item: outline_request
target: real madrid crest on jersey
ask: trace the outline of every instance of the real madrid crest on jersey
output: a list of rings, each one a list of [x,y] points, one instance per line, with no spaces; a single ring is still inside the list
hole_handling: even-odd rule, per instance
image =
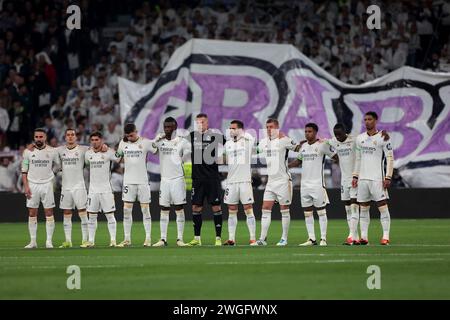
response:
[[[143,149],[143,148],[142,144],[139,144],[138,148],[139,146],[139,149]]]
[[[75,156],[79,156],[79,153],[77,152],[76,151]]]
[[[101,158],[103,161],[105,159],[103,155],[102,154]]]
[[[47,158],[49,158],[49,154],[47,152],[46,157]]]
[[[373,141],[373,144],[376,146],[377,145],[377,141]]]

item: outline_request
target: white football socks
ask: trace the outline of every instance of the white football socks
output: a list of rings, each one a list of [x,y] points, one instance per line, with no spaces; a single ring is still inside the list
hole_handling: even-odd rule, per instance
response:
[[[72,214],[68,215],[64,215],[63,220],[63,226],[65,237],[65,241],[68,242],[72,242],[72,237],[71,239],[72,231]]]
[[[53,215],[51,216],[46,216],[46,228],[47,238],[47,242],[52,242],[53,232],[54,234],[55,224],[54,217]]]
[[[90,213],[89,216],[88,231],[89,235],[89,239],[88,241],[93,244],[95,244],[95,237],[97,226],[97,220],[98,214],[96,213]]]
[[[110,240],[112,241],[116,241],[117,222],[116,221],[114,214],[115,213],[107,213],[109,214],[105,214],[105,215],[107,219],[108,226],[108,230],[110,235]]]
[[[125,203],[123,209],[123,219],[124,237],[124,241],[128,241],[131,242],[131,233],[133,221],[132,212],[133,205]]]
[[[326,213],[326,209],[324,208],[325,209],[317,210],[317,213],[319,218],[319,222],[321,235],[321,239],[326,240],[327,234],[327,224],[328,222]]]
[[[271,222],[271,210],[264,210],[263,208],[262,212],[261,223],[261,234],[260,239],[265,241],[267,237],[268,232]]]
[[[229,209],[228,225],[229,239],[230,240],[235,241],[236,230],[237,226],[238,220],[237,216],[238,210],[233,210]]]
[[[143,216],[143,223],[147,241],[150,241],[151,237],[151,228],[152,222],[149,204],[141,204],[141,209]]]
[[[167,241],[167,232],[169,221],[169,212],[171,211],[165,210],[161,210],[160,219],[160,225],[161,239]]]
[[[79,211],[79,215],[81,222],[82,240],[82,242],[84,242],[88,241],[88,218],[87,213],[84,209],[84,211]]]
[[[361,235],[361,239],[368,240],[368,232],[370,221],[370,216],[369,212],[370,210],[370,206],[360,206],[360,221]]]
[[[378,208],[380,213],[380,221],[382,226],[383,232],[383,239],[385,239],[389,240],[390,229],[390,225],[391,221],[389,210],[387,205],[385,205]]]
[[[37,225],[37,217],[29,217],[28,221],[28,225],[30,237],[30,241],[32,244],[36,244]]]
[[[183,241],[184,232],[185,220],[185,216],[184,209],[180,209],[182,210],[175,210],[176,214],[177,232],[177,239]]]
[[[316,239],[314,225],[314,220],[313,211],[306,211],[304,212],[305,218],[305,222],[308,234],[309,239],[313,240],[314,242]]]
[[[256,240],[256,220],[254,215],[253,208],[248,208],[250,209],[245,210],[247,226],[249,231],[250,236],[250,240]]]
[[[290,210],[288,209],[282,209],[284,210],[280,210],[281,214],[282,224],[282,236],[281,238],[287,242],[290,223],[291,219],[290,214]]]

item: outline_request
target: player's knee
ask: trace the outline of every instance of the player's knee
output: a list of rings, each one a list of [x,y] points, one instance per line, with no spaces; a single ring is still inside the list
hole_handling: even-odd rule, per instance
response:
[[[326,208],[324,207],[322,208],[318,208],[317,211],[318,216],[326,216]]]
[[[304,215],[305,217],[309,217],[313,216],[313,210],[311,209],[309,210],[304,210]]]
[[[228,205],[229,210],[232,211],[237,211],[238,210],[238,206],[234,205]],[[245,205],[244,208],[245,210]]]
[[[377,207],[380,208],[386,206],[387,206],[387,202],[386,200],[382,200],[382,201],[377,202]]]
[[[245,205],[243,206],[244,210],[244,211],[248,212],[246,211],[253,209],[253,206],[250,204]]]
[[[289,210],[290,206],[286,205],[280,205],[280,210]]]
[[[128,202],[124,202],[124,209],[132,209],[133,207],[133,203]]]
[[[167,207],[161,206],[160,209],[161,207],[161,211],[170,211],[170,207]]]
[[[184,209],[183,206],[184,205],[176,205],[175,208],[176,211],[180,211]]]

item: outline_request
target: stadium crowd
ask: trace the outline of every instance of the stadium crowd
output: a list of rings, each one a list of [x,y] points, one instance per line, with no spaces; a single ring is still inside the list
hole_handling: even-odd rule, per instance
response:
[[[147,83],[158,77],[174,51],[190,38],[200,38],[292,44],[327,71],[344,82],[356,84],[372,80],[404,65],[435,71],[450,71],[450,53],[448,47],[450,28],[450,3],[441,1],[369,1],[365,0],[317,1],[308,0],[302,1],[139,1],[99,0],[95,1],[41,0],[14,1],[0,0],[0,191],[16,191],[20,189],[16,184],[21,152],[30,139],[30,134],[35,127],[44,127],[48,132],[49,144],[55,146],[63,142],[63,136],[66,128],[76,128],[80,143],[87,143],[88,133],[97,130],[103,132],[107,143],[114,146],[122,135],[117,82],[120,76],[140,83]],[[72,3],[79,3],[82,15],[82,29],[70,31],[66,27],[66,8]],[[111,40],[103,34],[105,29],[118,15],[130,15],[130,22],[126,32],[118,31]],[[378,3],[382,14],[381,30],[367,30],[367,6]],[[120,168],[115,168],[115,175],[120,177]]]

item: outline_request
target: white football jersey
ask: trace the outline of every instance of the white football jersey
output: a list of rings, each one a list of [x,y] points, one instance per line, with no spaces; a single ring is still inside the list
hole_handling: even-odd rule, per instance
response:
[[[356,140],[352,135],[348,135],[346,140],[342,142],[338,141],[335,137],[327,141],[334,149],[339,158],[339,164],[341,172],[341,182],[348,182],[352,180],[352,177],[354,168],[355,158],[356,144]]]
[[[326,156],[333,157],[335,153],[334,149],[331,145],[326,142],[317,141],[312,144],[307,143],[307,142],[303,144],[298,155],[297,159],[302,161],[302,167],[301,188],[308,188],[325,187],[324,174],[324,165]]]
[[[153,150],[150,150],[154,153],[159,153],[160,163],[160,169],[161,179],[173,179],[181,177],[184,177],[183,162],[183,157],[191,153],[191,145],[187,139],[178,136],[173,139],[169,140],[165,138],[153,143]]]
[[[266,137],[261,140],[258,145],[257,149],[258,153],[262,155],[265,159],[267,167],[268,175],[268,182],[280,180],[291,180],[291,175],[288,169],[288,156],[289,150],[295,150],[296,145],[292,139],[288,137],[270,139]]]
[[[110,181],[111,173],[112,161],[118,160],[113,151],[109,150],[106,152],[95,152],[91,149],[86,152],[85,157],[86,164],[89,166],[90,171],[89,190],[89,194],[94,193],[108,193],[112,192],[112,189]]]
[[[41,149],[35,148],[32,152],[26,149],[23,154],[22,169],[22,173],[27,173],[28,181],[34,183],[38,184],[42,184],[50,182],[54,178],[53,165],[59,166],[60,164],[58,155],[55,149],[49,146],[45,146],[45,148]]]
[[[124,184],[148,184],[148,178],[146,162],[147,162],[147,152],[153,152],[152,141],[145,138],[139,137],[136,142],[125,142],[122,140],[119,145],[116,155],[119,157],[123,157],[124,161]]]
[[[85,146],[78,145],[72,149],[68,149],[67,146],[60,146],[57,150],[61,162],[62,170],[62,190],[67,190],[86,189],[84,178],[85,154],[88,149],[89,148]]]
[[[393,160],[393,149],[390,140],[385,141],[380,131],[373,136],[369,136],[366,131],[358,136],[356,142],[356,157],[358,158],[359,168],[355,168],[354,175],[358,176],[360,180],[364,180],[383,181],[386,174],[385,170],[386,158],[388,157]]]
[[[227,182],[230,183],[247,182],[251,182],[251,165],[253,148],[255,141],[251,136],[242,136],[237,141],[229,140],[225,143],[224,150],[227,159],[228,171]]]

